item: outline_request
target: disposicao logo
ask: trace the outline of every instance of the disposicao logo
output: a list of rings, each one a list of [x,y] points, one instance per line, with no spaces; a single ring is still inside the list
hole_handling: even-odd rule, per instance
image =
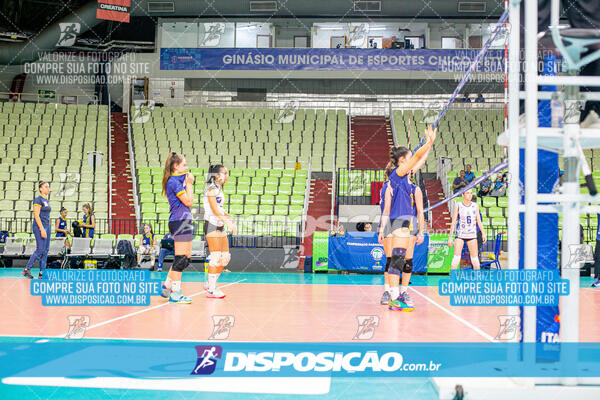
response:
[[[197,353],[198,357],[196,365],[194,369],[191,374],[194,375],[208,375],[213,374],[216,368],[217,363],[217,359],[221,359],[223,351],[221,346],[195,346]]]

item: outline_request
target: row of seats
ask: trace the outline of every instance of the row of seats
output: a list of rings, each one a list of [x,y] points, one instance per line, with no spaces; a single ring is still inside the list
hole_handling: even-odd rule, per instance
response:
[[[255,108],[228,108],[186,107],[158,107],[154,109],[153,115],[160,116],[170,119],[199,117],[215,119],[231,119],[236,118],[241,119],[254,118],[259,119],[280,120],[291,111],[294,115],[294,120],[301,120],[330,119],[334,118],[341,119],[345,118],[346,114],[343,110],[305,109],[293,109],[289,110],[283,109]]]
[[[163,149],[182,151],[194,166],[206,166],[206,153],[221,159],[226,165],[236,167],[254,166],[258,168],[285,168],[291,166],[291,159],[306,165],[311,155],[313,160],[312,169],[316,171],[332,171],[334,165],[346,165],[348,153],[347,140],[347,118],[344,110],[321,110],[314,119],[305,117],[312,113],[298,110],[289,119],[290,123],[276,122],[275,110],[255,110],[245,113],[235,109],[227,109],[213,110],[157,108],[149,111],[149,118],[140,118],[140,123],[132,124],[136,165],[141,166],[154,166],[163,164],[167,155]]]
[[[14,221],[16,225],[29,227],[32,216],[32,201],[38,193],[37,184],[39,180],[50,182],[51,192],[49,199],[52,209],[51,216],[52,220],[56,219],[61,207],[67,208],[70,213],[80,213],[83,204],[91,203],[97,219],[106,219],[108,215],[108,186],[109,178],[107,165],[109,138],[108,126],[109,114],[108,105],[76,105],[36,103],[6,103],[0,103],[0,151],[2,155],[0,167],[0,218]],[[102,152],[105,158],[102,166],[94,167],[88,165],[88,152]]]

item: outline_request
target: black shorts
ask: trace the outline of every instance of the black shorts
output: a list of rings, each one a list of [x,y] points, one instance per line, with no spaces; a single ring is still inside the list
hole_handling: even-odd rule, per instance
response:
[[[390,219],[389,225],[390,233],[391,233],[398,229],[404,228],[408,228],[411,236],[416,236],[418,233],[418,223],[416,217],[411,216],[404,218]]]
[[[464,243],[467,243],[471,241],[472,240],[477,240],[477,238],[470,238],[464,239],[466,238],[461,238],[457,236],[456,238],[463,240]]]
[[[173,236],[175,242],[191,242],[193,238],[194,226],[191,220],[181,220],[179,221],[169,221],[169,231]]]
[[[217,231],[219,232],[223,232],[224,230],[224,226],[217,226],[208,221],[205,221],[204,224],[204,236],[206,237],[207,234],[210,233]]]

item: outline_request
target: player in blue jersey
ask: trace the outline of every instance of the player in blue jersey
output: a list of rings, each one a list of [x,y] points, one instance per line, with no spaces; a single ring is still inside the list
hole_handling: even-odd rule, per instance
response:
[[[194,176],[188,172],[188,167],[184,156],[171,151],[166,161],[163,176],[163,193],[168,199],[170,208],[169,229],[174,239],[174,260],[163,286],[162,296],[169,297],[169,302],[179,304],[190,304],[192,299],[181,294],[181,278],[183,270],[190,264],[193,229],[191,207],[193,203],[193,190]]]
[[[66,238],[65,245],[68,248],[70,248],[70,241],[69,237],[73,236],[68,228],[67,219],[67,208],[61,207],[59,218],[56,219],[55,226],[55,232],[56,232],[55,236],[58,238]]]
[[[391,161],[387,166],[384,174],[385,180],[380,192],[380,208],[382,213],[379,224],[380,232],[380,243],[383,244],[385,255],[386,253],[386,264],[384,272],[384,292],[380,301],[380,304],[384,305],[388,305],[390,298],[390,289],[389,274],[388,272],[391,261],[392,253],[392,236],[389,224],[383,225],[383,215],[385,207],[385,195],[389,182],[389,177],[391,173],[396,167]]]
[[[93,238],[95,230],[95,217],[93,214],[93,210],[90,203],[85,203],[82,207],[84,214],[80,223],[80,227],[82,228],[83,238]]]
[[[594,255],[594,280],[592,284],[592,287],[596,288],[600,287],[600,214],[597,214],[597,224],[598,222],[596,240]]]
[[[144,255],[150,255],[152,268],[154,267],[157,250],[157,246],[155,234],[154,234],[150,225],[145,223],[143,227],[143,232],[140,236],[140,244],[138,248],[137,255],[137,262],[138,266],[139,266]]]
[[[48,183],[44,181],[40,181],[38,185],[39,195],[33,200],[33,214],[34,216],[33,231],[36,243],[36,250],[31,256],[22,273],[26,278],[33,279],[30,270],[38,259],[40,270],[38,278],[41,279],[46,266],[51,234],[50,217],[51,208],[48,199],[50,191],[50,187]]]
[[[414,215],[415,199],[413,185],[409,182],[408,177],[411,171],[415,172],[425,161],[435,139],[437,131],[428,126],[425,132],[426,140],[425,144],[416,151],[413,155],[409,149],[405,147],[393,148],[390,155],[390,163],[397,166],[391,173],[385,193],[382,220],[379,232],[379,241],[383,242],[385,225],[389,223],[392,234],[392,255],[388,270],[389,275],[390,295],[389,308],[393,310],[414,311],[414,304],[408,293],[408,286],[412,269],[412,259],[407,257],[413,255],[406,251],[411,249],[411,237],[416,233],[417,223]],[[401,273],[403,286],[399,287]]]

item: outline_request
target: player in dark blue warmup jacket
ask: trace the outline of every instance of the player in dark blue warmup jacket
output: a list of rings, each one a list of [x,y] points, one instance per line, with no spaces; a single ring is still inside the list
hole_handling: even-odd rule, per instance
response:
[[[180,304],[190,304],[192,299],[181,294],[181,278],[183,270],[189,265],[191,257],[191,250],[193,231],[191,208],[193,204],[193,190],[194,176],[188,172],[188,167],[184,156],[171,151],[166,161],[163,178],[163,194],[167,197],[170,207],[169,230],[174,239],[174,261],[163,285],[162,295],[169,298],[169,302]]]
[[[408,252],[411,248],[412,238],[416,230],[416,220],[413,209],[415,203],[413,185],[409,182],[408,177],[411,171],[416,172],[415,167],[424,163],[435,139],[436,132],[429,126],[425,131],[426,143],[413,154],[407,147],[392,148],[390,163],[398,166],[391,173],[385,196],[385,205],[382,217],[382,221],[379,231],[379,240],[383,243],[384,233],[383,229],[389,222],[392,235],[392,258],[388,269],[390,285],[390,297],[389,308],[393,310],[414,311],[414,304],[408,293],[408,286],[412,269],[412,252]],[[399,287],[400,274],[402,274],[402,288]]]
[[[50,188],[48,182],[40,181],[38,185],[40,195],[35,198],[33,202],[33,212],[34,216],[33,231],[36,242],[36,250],[31,256],[22,274],[29,279],[33,279],[30,270],[38,259],[40,268],[39,277],[41,279],[46,266],[51,234],[50,217],[51,208],[48,199]]]
[[[93,214],[93,210],[90,204],[86,202],[82,207],[84,214],[80,223],[80,227],[82,228],[83,238],[93,238],[95,229],[95,217]]]

